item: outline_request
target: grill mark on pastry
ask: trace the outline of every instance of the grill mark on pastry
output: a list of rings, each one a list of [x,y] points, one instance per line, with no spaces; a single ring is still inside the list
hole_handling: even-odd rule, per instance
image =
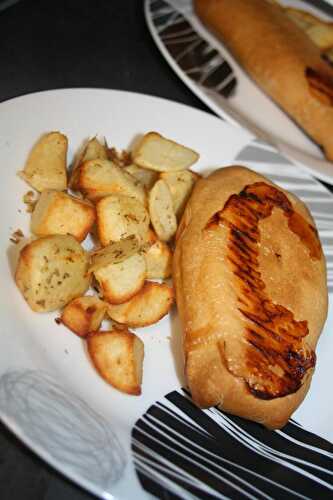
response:
[[[305,75],[309,85],[311,93],[322,103],[327,105],[332,106],[333,102],[333,82],[329,77],[318,72],[312,68],[307,67],[305,71]]]
[[[229,228],[229,236],[227,258],[239,283],[238,292],[238,308],[247,322],[245,329],[247,342],[245,366],[241,373],[252,395],[262,399],[271,399],[288,395],[297,391],[302,384],[306,371],[315,366],[315,354],[303,340],[309,332],[307,322],[295,320],[293,313],[283,306],[273,303],[267,293],[265,284],[261,277],[258,260],[260,236],[259,222],[271,215],[273,208],[280,208],[287,219],[289,229],[296,234],[308,250],[311,259],[318,261],[321,257],[321,248],[316,229],[307,222],[304,217],[294,211],[293,206],[284,193],[275,187],[261,181],[247,186],[238,194],[231,195],[222,210],[213,215],[205,229],[212,229],[220,224]]]

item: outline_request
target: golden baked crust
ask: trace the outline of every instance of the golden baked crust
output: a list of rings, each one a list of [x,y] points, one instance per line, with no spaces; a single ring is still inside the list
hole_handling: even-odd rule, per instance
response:
[[[246,168],[234,166],[221,169],[197,183],[185,211],[179,227],[173,265],[173,274],[177,304],[184,332],[185,371],[193,399],[201,407],[220,405],[223,410],[261,423],[270,428],[282,427],[304,398],[309,387],[315,363],[315,347],[327,314],[327,293],[325,261],[311,215],[303,203],[292,195],[275,186],[265,178]]]
[[[242,66],[264,91],[307,132],[316,143],[323,147],[326,157],[333,160],[333,68],[322,59],[320,50],[302,30],[290,19],[278,5],[265,0],[194,0],[195,11],[206,26],[223,41]]]

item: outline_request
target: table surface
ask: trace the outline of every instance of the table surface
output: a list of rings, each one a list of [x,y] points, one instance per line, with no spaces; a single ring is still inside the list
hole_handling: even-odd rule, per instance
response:
[[[164,60],[153,42],[146,27],[143,12],[143,2],[139,0],[96,0],[92,1],[76,0],[0,0],[0,36],[1,58],[0,102],[24,94],[42,90],[70,87],[90,87],[118,89],[153,95],[173,100],[211,112],[201,101],[196,98],[178,78]],[[95,498],[55,471],[24,446],[0,422],[0,500],[29,500],[86,500]],[[1,11],[6,4],[13,4]]]

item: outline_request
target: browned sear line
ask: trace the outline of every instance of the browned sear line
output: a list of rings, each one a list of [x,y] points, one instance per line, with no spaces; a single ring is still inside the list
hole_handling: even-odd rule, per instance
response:
[[[240,284],[238,298],[239,310],[247,320],[246,337],[248,344],[246,355],[247,376],[245,380],[251,392],[258,398],[270,399],[291,394],[299,389],[306,371],[315,365],[315,353],[304,344],[303,340],[308,333],[307,321],[296,321],[291,311],[280,305],[273,303],[266,291],[265,284],[261,277],[258,260],[260,235],[259,222],[270,216],[274,207],[281,209],[288,220],[289,229],[296,234],[307,248],[311,259],[321,259],[321,248],[316,230],[299,214],[295,212],[292,205],[284,193],[274,187],[263,182],[259,182],[247,186],[238,194],[230,197],[222,210],[218,212],[211,218],[206,227],[210,229],[221,223],[229,228],[228,252],[227,257]]]
[[[308,67],[305,72],[305,75],[309,85],[311,93],[322,103],[331,106],[333,103],[333,81],[328,76],[321,74],[312,68]]]

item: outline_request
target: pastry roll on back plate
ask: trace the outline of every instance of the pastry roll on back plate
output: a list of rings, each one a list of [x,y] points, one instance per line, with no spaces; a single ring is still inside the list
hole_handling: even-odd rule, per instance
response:
[[[304,32],[288,17],[280,6],[272,1],[266,0],[194,0],[195,11],[201,20],[228,48],[241,65],[256,82],[318,145],[322,147],[327,158],[333,161],[333,68],[322,58],[320,50]]]
[[[218,170],[206,178],[198,181],[187,205],[178,230],[173,266],[173,274],[177,304],[182,325],[186,377],[194,401],[202,408],[219,405],[222,410],[261,423],[269,428],[281,428],[302,401],[308,390],[316,362],[315,347],[326,318],[328,298],[325,260],[312,217],[304,204],[294,196],[278,187],[265,178],[244,167],[233,166]]]

